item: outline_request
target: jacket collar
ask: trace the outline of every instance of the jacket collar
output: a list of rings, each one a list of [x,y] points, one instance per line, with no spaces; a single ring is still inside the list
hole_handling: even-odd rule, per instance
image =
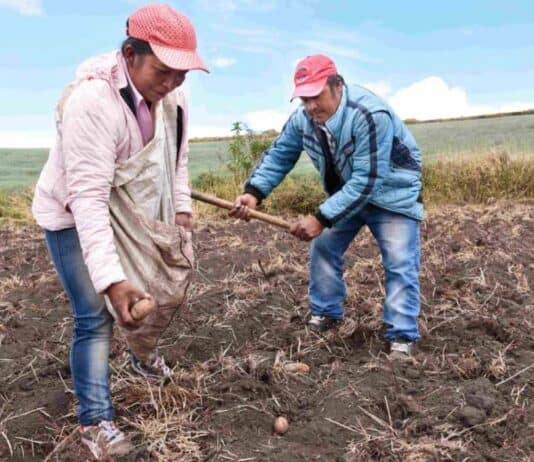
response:
[[[336,111],[324,124],[333,135],[337,139],[340,132],[341,132],[344,116],[345,109],[347,104],[347,95],[348,91],[346,85],[343,85],[341,99],[338,107]]]

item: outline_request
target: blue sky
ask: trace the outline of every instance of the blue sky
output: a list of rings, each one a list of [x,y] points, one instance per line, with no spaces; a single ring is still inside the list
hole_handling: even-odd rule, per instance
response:
[[[309,54],[324,53],[334,59],[340,72],[348,82],[367,86],[386,98],[401,116],[425,119],[534,108],[534,1],[466,1],[454,0],[435,2],[414,0],[409,2],[377,0],[361,1],[319,0],[190,0],[167,2],[189,16],[196,28],[200,54],[211,69],[211,73],[191,72],[184,86],[190,105],[190,131],[192,136],[225,135],[234,121],[245,121],[252,129],[280,128],[297,103],[289,104],[294,66],[299,59]],[[124,37],[125,21],[130,13],[145,2],[134,0],[93,0],[89,2],[58,0],[0,0],[0,146],[50,146],[54,137],[54,107],[62,88],[73,78],[76,67],[85,58],[117,48]]]

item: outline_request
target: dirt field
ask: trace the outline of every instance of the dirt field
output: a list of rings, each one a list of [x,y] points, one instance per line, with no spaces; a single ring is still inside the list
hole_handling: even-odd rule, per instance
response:
[[[162,352],[175,367],[174,382],[160,387],[130,375],[124,343],[117,334],[112,350],[112,392],[119,425],[132,434],[138,450],[123,461],[322,461],[345,462],[368,461],[534,461],[534,294],[534,207],[507,203],[485,207],[446,208],[430,212],[423,228],[421,343],[413,362],[391,362],[384,353],[381,316],[383,293],[381,262],[369,232],[364,232],[351,247],[346,260],[348,296],[345,322],[337,332],[321,337],[306,331],[307,245],[271,227],[230,221],[199,223],[196,232],[197,269],[189,309],[178,314],[162,340]],[[0,461],[90,461],[77,439],[75,409],[68,364],[68,349],[72,324],[68,304],[52,269],[38,228],[0,229]],[[287,416],[290,428],[284,436],[274,435],[271,424],[277,415]],[[288,373],[287,364],[299,361],[311,367],[308,373]]]

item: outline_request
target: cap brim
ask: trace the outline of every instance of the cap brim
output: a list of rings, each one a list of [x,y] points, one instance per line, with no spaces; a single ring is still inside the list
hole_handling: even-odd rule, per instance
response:
[[[174,48],[167,47],[150,43],[152,49],[157,58],[170,68],[180,70],[202,70],[209,73],[208,69],[195,51],[178,50]]]
[[[320,94],[324,88],[327,81],[327,76],[325,79],[318,82],[311,83],[297,86],[294,91],[293,95],[291,97],[290,101],[292,101],[297,97],[314,97]]]

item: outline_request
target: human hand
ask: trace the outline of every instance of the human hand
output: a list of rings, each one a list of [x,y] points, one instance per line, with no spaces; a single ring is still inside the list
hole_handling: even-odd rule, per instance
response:
[[[175,214],[175,224],[179,226],[182,226],[186,231],[191,232],[192,232],[193,228],[193,218],[191,214],[183,212],[180,212]]]
[[[139,322],[133,319],[130,311],[133,305],[142,299],[151,297],[150,295],[138,289],[125,280],[111,285],[106,289],[105,293],[108,296],[117,316],[117,322],[123,327],[127,329],[134,329],[139,327]]]
[[[324,226],[313,215],[309,215],[291,224],[290,229],[290,233],[300,239],[304,241],[309,241],[321,234],[324,228]]]
[[[238,218],[246,220],[250,220],[250,210],[256,209],[258,201],[253,195],[246,193],[237,197],[234,202],[234,207],[230,210],[229,214],[231,217]]]

